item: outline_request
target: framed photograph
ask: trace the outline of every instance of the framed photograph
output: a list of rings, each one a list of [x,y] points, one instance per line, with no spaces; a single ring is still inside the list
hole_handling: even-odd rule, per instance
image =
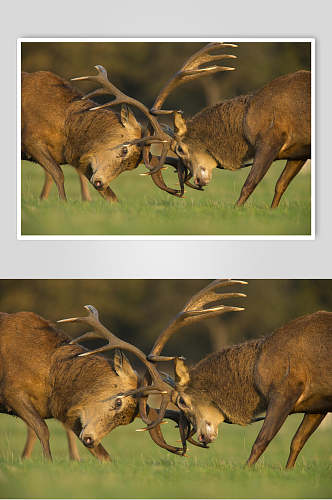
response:
[[[18,145],[17,238],[22,239],[275,239],[315,239],[315,40],[311,38],[185,38],[136,39],[22,38],[18,40],[18,77]]]

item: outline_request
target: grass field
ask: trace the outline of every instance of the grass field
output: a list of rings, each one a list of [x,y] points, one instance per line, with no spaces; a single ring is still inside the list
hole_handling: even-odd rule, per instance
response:
[[[138,176],[147,169],[141,166],[135,171],[122,174],[111,184],[121,202],[117,204],[107,204],[91,186],[92,203],[80,202],[79,181],[73,167],[64,167],[66,192],[69,200],[67,204],[59,202],[54,185],[49,200],[40,203],[39,197],[44,177],[43,169],[38,165],[22,161],[22,235],[309,235],[311,230],[310,193],[310,172],[298,175],[286,192],[277,211],[269,208],[273,197],[275,183],[282,170],[284,162],[276,162],[250,198],[244,207],[235,209],[234,205],[249,170],[234,172],[216,170],[211,184],[202,192],[187,188],[185,198],[181,200],[159,190],[147,176]],[[170,167],[165,173],[165,178],[171,186],[177,178]]]
[[[243,466],[261,424],[257,423],[245,428],[223,424],[218,440],[207,451],[190,446],[187,458],[178,457],[158,448],[146,433],[136,433],[135,429],[143,425],[137,420],[129,426],[118,428],[103,440],[104,445],[113,457],[113,463],[99,464],[79,442],[82,461],[74,464],[68,460],[65,434],[58,422],[49,421],[54,462],[50,464],[42,461],[40,443],[36,444],[32,459],[21,463],[19,456],[25,440],[25,426],[20,420],[1,415],[2,444],[0,451],[0,494],[2,498],[332,498],[332,461],[331,428],[327,427],[318,430],[309,440],[299,457],[295,468],[290,471],[284,470],[291,438],[301,417],[297,415],[290,417],[254,468],[249,469]],[[163,429],[169,440],[175,441],[178,437],[172,424],[168,423]]]

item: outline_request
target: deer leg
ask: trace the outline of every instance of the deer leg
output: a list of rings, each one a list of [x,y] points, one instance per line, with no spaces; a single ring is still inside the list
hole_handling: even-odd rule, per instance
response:
[[[250,466],[256,463],[259,458],[265,450],[270,442],[275,436],[292,410],[296,401],[302,391],[297,391],[292,394],[284,395],[278,394],[273,397],[270,400],[263,425],[253,445],[250,456],[246,464]]]
[[[112,461],[111,460],[110,456],[108,453],[105,449],[100,443],[96,448],[90,448],[88,449],[92,455],[96,457],[99,461],[104,462]]]
[[[43,200],[47,199],[49,195],[53,182],[53,180],[50,174],[45,170],[45,178],[44,183],[41,194],[40,195],[40,199]]]
[[[77,446],[76,437],[75,433],[70,429],[66,428],[67,427],[63,424],[62,424],[66,432],[67,439],[68,443],[69,454],[70,460],[76,461],[80,461],[80,457]]]
[[[101,196],[108,201],[113,202],[118,202],[118,199],[114,192],[113,192],[109,186],[103,191],[98,191]]]
[[[264,143],[257,147],[253,165],[247,178],[243,186],[238,200],[235,206],[242,206],[255,189],[257,185],[263,178],[267,172],[270,167],[272,163],[275,159],[280,149],[281,144],[279,143],[271,146],[271,142],[267,138]]]
[[[91,197],[88,186],[89,184],[89,182],[85,175],[79,170],[77,169],[75,169],[79,177],[81,189],[81,196],[83,201],[91,201],[92,198]]]
[[[41,165],[47,173],[51,176],[57,187],[59,196],[62,200],[66,201],[66,196],[64,186],[64,176],[61,167],[58,165],[49,152],[46,146],[37,145],[32,148],[30,152],[35,161]]]
[[[28,399],[25,395],[18,394],[14,402],[9,402],[10,406],[15,412],[36,434],[41,443],[43,451],[44,457],[48,460],[52,461],[51,452],[49,442],[49,431],[47,425],[35,409],[32,403]]]
[[[302,168],[306,161],[307,160],[288,160],[285,167],[278,180],[275,189],[275,194],[270,208],[274,208],[278,207],[281,198],[283,194],[292,180]]]
[[[21,456],[22,460],[29,458],[30,458],[35,442],[36,438],[37,438],[36,434],[32,428],[28,425],[27,426],[27,437],[23,452]]]
[[[290,454],[287,463],[286,468],[289,469],[293,467],[298,456],[304,445],[308,439],[312,434],[318,427],[326,415],[326,413],[321,414],[305,414],[305,415],[291,443]]]

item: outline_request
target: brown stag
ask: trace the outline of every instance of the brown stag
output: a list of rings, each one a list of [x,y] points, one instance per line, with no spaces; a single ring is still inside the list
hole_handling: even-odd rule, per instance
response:
[[[100,323],[97,310],[92,306],[85,306],[89,313],[87,317],[62,320],[58,322],[78,322],[88,325],[92,331],[72,340],[56,328],[53,323],[31,312],[23,312],[12,314],[0,313],[0,412],[20,417],[28,426],[27,440],[22,457],[26,458],[30,456],[36,435],[41,442],[45,459],[51,459],[48,428],[44,419],[54,418],[62,422],[68,437],[70,457],[79,461],[79,456],[74,440],[73,432],[98,460],[110,460],[109,455],[100,443],[101,439],[117,426],[129,424],[138,414],[146,422],[154,422],[148,432],[155,443],[173,453],[184,454],[186,446],[184,432],[189,432],[190,425],[182,419],[180,423],[184,448],[176,447],[166,444],[159,426],[158,411],[144,404],[142,414],[139,411],[138,403],[139,397],[145,399],[151,393],[166,393],[169,387],[153,364],[148,361],[145,354],[134,346],[119,339]],[[137,374],[125,356],[119,349],[131,352],[144,364],[154,385],[137,389],[140,384]],[[108,345],[94,351],[88,351],[80,345],[72,345],[81,340],[100,337],[108,339]],[[110,349],[116,349],[113,362],[109,363],[105,358],[95,354]],[[179,415],[173,410],[167,410],[163,416],[179,422]],[[128,396],[131,391],[134,397],[124,398],[123,393]]]
[[[247,464],[254,465],[290,414],[303,413],[304,417],[292,441],[286,468],[293,467],[299,453],[310,436],[318,427],[328,412],[332,412],[332,312],[320,311],[296,319],[278,329],[268,336],[228,347],[219,352],[210,354],[189,370],[180,358],[175,359],[175,387],[162,397],[176,404],[193,426],[193,432],[197,431],[199,440],[204,446],[217,438],[219,424],[223,422],[234,424],[245,425],[260,419],[259,415],[266,412],[263,425],[252,448]],[[159,336],[148,358],[152,363],[167,359],[159,355],[176,328],[177,323],[191,322],[199,317],[215,316],[228,311],[243,310],[222,305],[220,301],[235,294],[219,294],[218,289],[228,283],[224,280],[217,280],[195,295],[175,319],[171,328]],[[161,408],[158,423],[163,416],[163,408]]]
[[[109,455],[100,443],[101,439],[116,426],[130,423],[137,414],[137,404],[134,398],[124,399],[120,398],[108,399],[113,395],[137,388],[138,378],[126,357],[121,352],[116,351],[112,365],[104,358],[99,356],[81,357],[87,351],[81,346],[70,344],[70,339],[51,323],[34,313],[23,312],[12,314],[0,313],[0,412],[18,416],[29,426],[28,441],[24,455],[30,455],[35,433],[41,442],[45,458],[51,459],[48,428],[44,419],[55,418],[62,422],[66,429],[74,432],[94,456],[101,460],[109,460]],[[153,439],[158,443],[160,428],[151,431]]]
[[[142,158],[141,144],[162,143],[166,141],[164,148],[168,152],[169,137],[161,128],[156,119],[143,104],[125,95],[109,82],[106,70],[101,66],[96,66],[98,74],[94,76],[76,78],[72,80],[90,80],[97,83],[102,87],[84,96],[72,87],[70,83],[53,73],[46,71],[40,71],[33,73],[22,73],[22,112],[21,125],[22,159],[28,159],[38,163],[45,169],[45,182],[41,195],[41,199],[47,198],[52,185],[52,178],[56,184],[60,199],[66,200],[63,172],[60,165],[69,164],[75,167],[80,179],[83,200],[90,200],[87,182],[87,178],[104,198],[110,201],[117,201],[117,197],[108,185],[113,180],[124,171],[132,170],[138,166]],[[102,106],[98,106],[88,97],[109,92],[117,98],[105,107],[116,104],[123,104],[120,114]],[[142,137],[142,127],[126,104],[139,108],[147,117],[154,132],[153,137]],[[160,170],[152,174],[152,178],[156,185],[174,195],[179,195],[179,191],[165,186]],[[159,161],[155,156],[151,162],[145,161],[149,169],[158,167]],[[163,163],[167,154],[163,154]]]
[[[238,207],[243,205],[275,160],[287,160],[286,165],[276,184],[272,207],[277,207],[283,194],[291,181],[311,156],[311,73],[307,71],[300,71],[277,78],[258,91],[223,101],[201,111],[186,121],[181,112],[162,110],[161,108],[168,95],[179,85],[194,79],[221,71],[235,69],[216,66],[201,67],[205,64],[215,60],[217,56],[208,54],[208,51],[218,48],[218,44],[209,44],[192,56],[162,89],[150,112],[159,115],[174,113],[174,131],[168,130],[173,137],[172,149],[190,172],[196,186],[201,188],[210,182],[214,168],[237,170],[243,167],[252,166],[237,202]],[[224,55],[228,58],[236,56]]]

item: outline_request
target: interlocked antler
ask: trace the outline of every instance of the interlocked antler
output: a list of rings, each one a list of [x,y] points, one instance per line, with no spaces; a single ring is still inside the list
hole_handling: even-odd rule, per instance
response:
[[[89,109],[92,110],[96,110],[121,104],[126,104],[131,105],[139,109],[148,119],[153,131],[153,135],[149,135],[142,138],[131,141],[126,144],[143,144],[162,143],[162,151],[160,161],[164,164],[171,142],[170,136],[164,132],[157,119],[153,116],[145,105],[139,101],[133,98],[128,96],[121,91],[113,84],[109,81],[106,69],[100,65],[96,65],[97,75],[79,77],[70,79],[73,81],[79,81],[86,80],[98,83],[102,87],[90,92],[82,98],[86,99],[96,95],[107,94],[113,95],[115,98],[111,101],[101,105]],[[146,163],[147,168],[151,168],[148,161]],[[149,160],[145,156],[144,161]],[[158,170],[156,166],[154,170]]]
[[[135,346],[118,338],[99,321],[99,315],[97,309],[91,305],[86,305],[85,308],[88,312],[88,316],[58,320],[58,323],[63,323],[74,322],[88,325],[92,330],[72,340],[71,344],[90,339],[101,338],[107,340],[107,344],[97,349],[79,354],[80,357],[89,356],[93,354],[104,352],[109,350],[118,349],[126,350],[135,354],[146,367],[152,383],[134,390],[130,390],[120,395],[114,396],[117,398],[122,397],[133,396],[139,398],[146,398],[150,394],[168,394],[169,387],[157,369],[155,365],[148,361],[145,354]],[[151,428],[151,437],[158,445],[174,453],[182,454],[183,450],[172,446],[166,443],[158,426],[161,422],[157,411],[151,409],[150,416],[157,418],[151,423],[150,418]],[[148,418],[149,410],[146,407],[142,417]],[[164,406],[163,407],[163,415],[165,415]],[[114,398],[113,395],[110,399]]]
[[[161,115],[178,113],[181,111],[169,110],[165,110],[161,109],[162,105],[173,90],[184,83],[222,71],[232,71],[236,69],[232,67],[213,65],[202,67],[201,66],[205,64],[223,59],[234,59],[238,56],[227,54],[209,54],[210,51],[214,51],[223,48],[228,47],[237,48],[236,44],[217,42],[213,42],[208,44],[188,58],[181,68],[175,73],[161,90],[158,95],[150,111],[152,114]],[[166,156],[163,159],[162,155],[158,165],[146,174],[150,175],[161,169],[164,164]],[[147,156],[147,152],[150,148],[145,144],[143,151]],[[188,179],[183,182],[192,188],[193,186]]]
[[[222,280],[215,280],[206,287],[193,296],[179,313],[175,317],[157,339],[147,359],[152,362],[167,361],[173,360],[177,357],[171,356],[161,356],[160,354],[165,345],[171,337],[180,327],[205,319],[214,317],[230,311],[243,311],[244,307],[226,306],[220,303],[220,301],[231,298],[242,298],[247,296],[242,293],[219,293],[219,289],[228,286],[247,284],[245,281],[224,279]],[[162,399],[158,419],[150,423],[148,419],[141,417],[148,424],[146,428],[141,430],[149,430],[160,423],[163,419],[167,408],[171,401],[172,389],[168,389],[167,392],[161,394]],[[144,378],[145,385],[149,377],[147,373]],[[144,397],[140,397],[140,407],[142,406]]]

